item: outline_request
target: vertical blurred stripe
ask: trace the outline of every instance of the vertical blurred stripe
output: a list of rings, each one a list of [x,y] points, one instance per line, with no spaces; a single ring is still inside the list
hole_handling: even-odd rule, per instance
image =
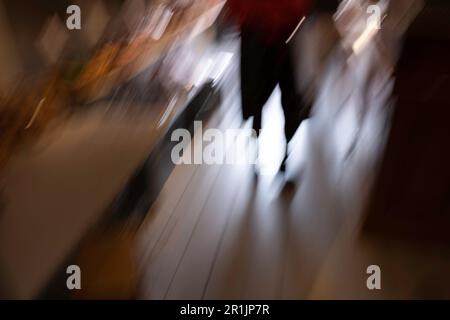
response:
[[[0,40],[1,44],[0,49],[0,92],[6,89],[9,85],[20,72],[21,68],[21,64],[17,53],[16,45],[12,37],[11,28],[9,21],[4,8],[3,1],[0,1]]]

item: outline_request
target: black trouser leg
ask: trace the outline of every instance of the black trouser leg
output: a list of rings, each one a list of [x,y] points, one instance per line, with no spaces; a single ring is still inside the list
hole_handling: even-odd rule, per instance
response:
[[[294,72],[294,65],[291,57],[288,53],[285,58],[281,69],[279,83],[281,94],[281,102],[285,119],[285,132],[286,142],[288,143],[293,137],[301,123],[307,116],[308,112],[304,112],[307,107],[304,104],[302,97],[298,92]]]
[[[262,111],[263,107],[272,93],[278,81],[278,67],[274,62],[275,49],[266,45],[259,39],[257,35],[251,32],[242,32],[241,37],[241,94],[243,118],[246,120],[253,116],[253,129],[259,133],[261,127]]]

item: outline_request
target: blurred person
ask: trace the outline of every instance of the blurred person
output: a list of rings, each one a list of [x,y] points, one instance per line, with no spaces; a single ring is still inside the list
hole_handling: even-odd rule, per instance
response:
[[[295,66],[297,62],[293,59],[292,48],[292,40],[302,23],[304,18],[316,9],[325,10],[335,10],[339,1],[325,0],[321,1],[305,0],[228,0],[228,8],[232,17],[236,20],[241,34],[241,67],[240,71],[241,83],[242,114],[245,121],[253,117],[253,127],[258,137],[262,124],[262,109],[278,84],[281,92],[281,103],[285,119],[284,131],[287,144],[289,144],[301,122],[310,116],[311,103],[307,103],[303,96],[299,91],[295,74]],[[284,158],[279,171],[285,171],[288,154],[287,145]]]

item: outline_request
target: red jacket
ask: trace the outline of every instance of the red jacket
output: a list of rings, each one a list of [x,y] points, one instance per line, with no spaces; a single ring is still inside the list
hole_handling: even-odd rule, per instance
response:
[[[228,0],[228,7],[232,16],[236,19],[241,28],[247,28],[260,33],[269,41],[285,41],[295,29],[302,17],[307,15],[312,8],[313,4],[313,0]]]

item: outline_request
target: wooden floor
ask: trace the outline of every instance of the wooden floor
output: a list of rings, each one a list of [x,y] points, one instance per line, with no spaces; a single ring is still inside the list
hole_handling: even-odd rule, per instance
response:
[[[448,270],[450,266],[449,250],[408,243],[400,243],[378,236],[369,237],[359,233],[362,209],[373,178],[384,135],[387,114],[386,97],[381,94],[371,95],[369,111],[363,126],[358,130],[357,114],[364,99],[356,81],[373,59],[368,53],[356,60],[351,68],[342,68],[343,61],[337,53],[327,73],[311,119],[303,123],[298,132],[286,175],[276,174],[284,145],[282,130],[283,119],[277,90],[266,105],[263,124],[265,130],[260,141],[260,154],[269,165],[260,176],[255,176],[253,167],[249,165],[179,165],[172,173],[139,232],[140,265],[142,269],[141,299],[266,299],[367,298],[435,298],[450,297]],[[204,126],[225,129],[240,127],[239,80],[227,81],[222,106]],[[373,263],[381,267],[382,289],[371,291],[366,288],[366,268]],[[285,186],[288,178],[297,183],[294,189]],[[202,139],[197,133],[193,139]],[[356,131],[360,140],[355,141]]]

